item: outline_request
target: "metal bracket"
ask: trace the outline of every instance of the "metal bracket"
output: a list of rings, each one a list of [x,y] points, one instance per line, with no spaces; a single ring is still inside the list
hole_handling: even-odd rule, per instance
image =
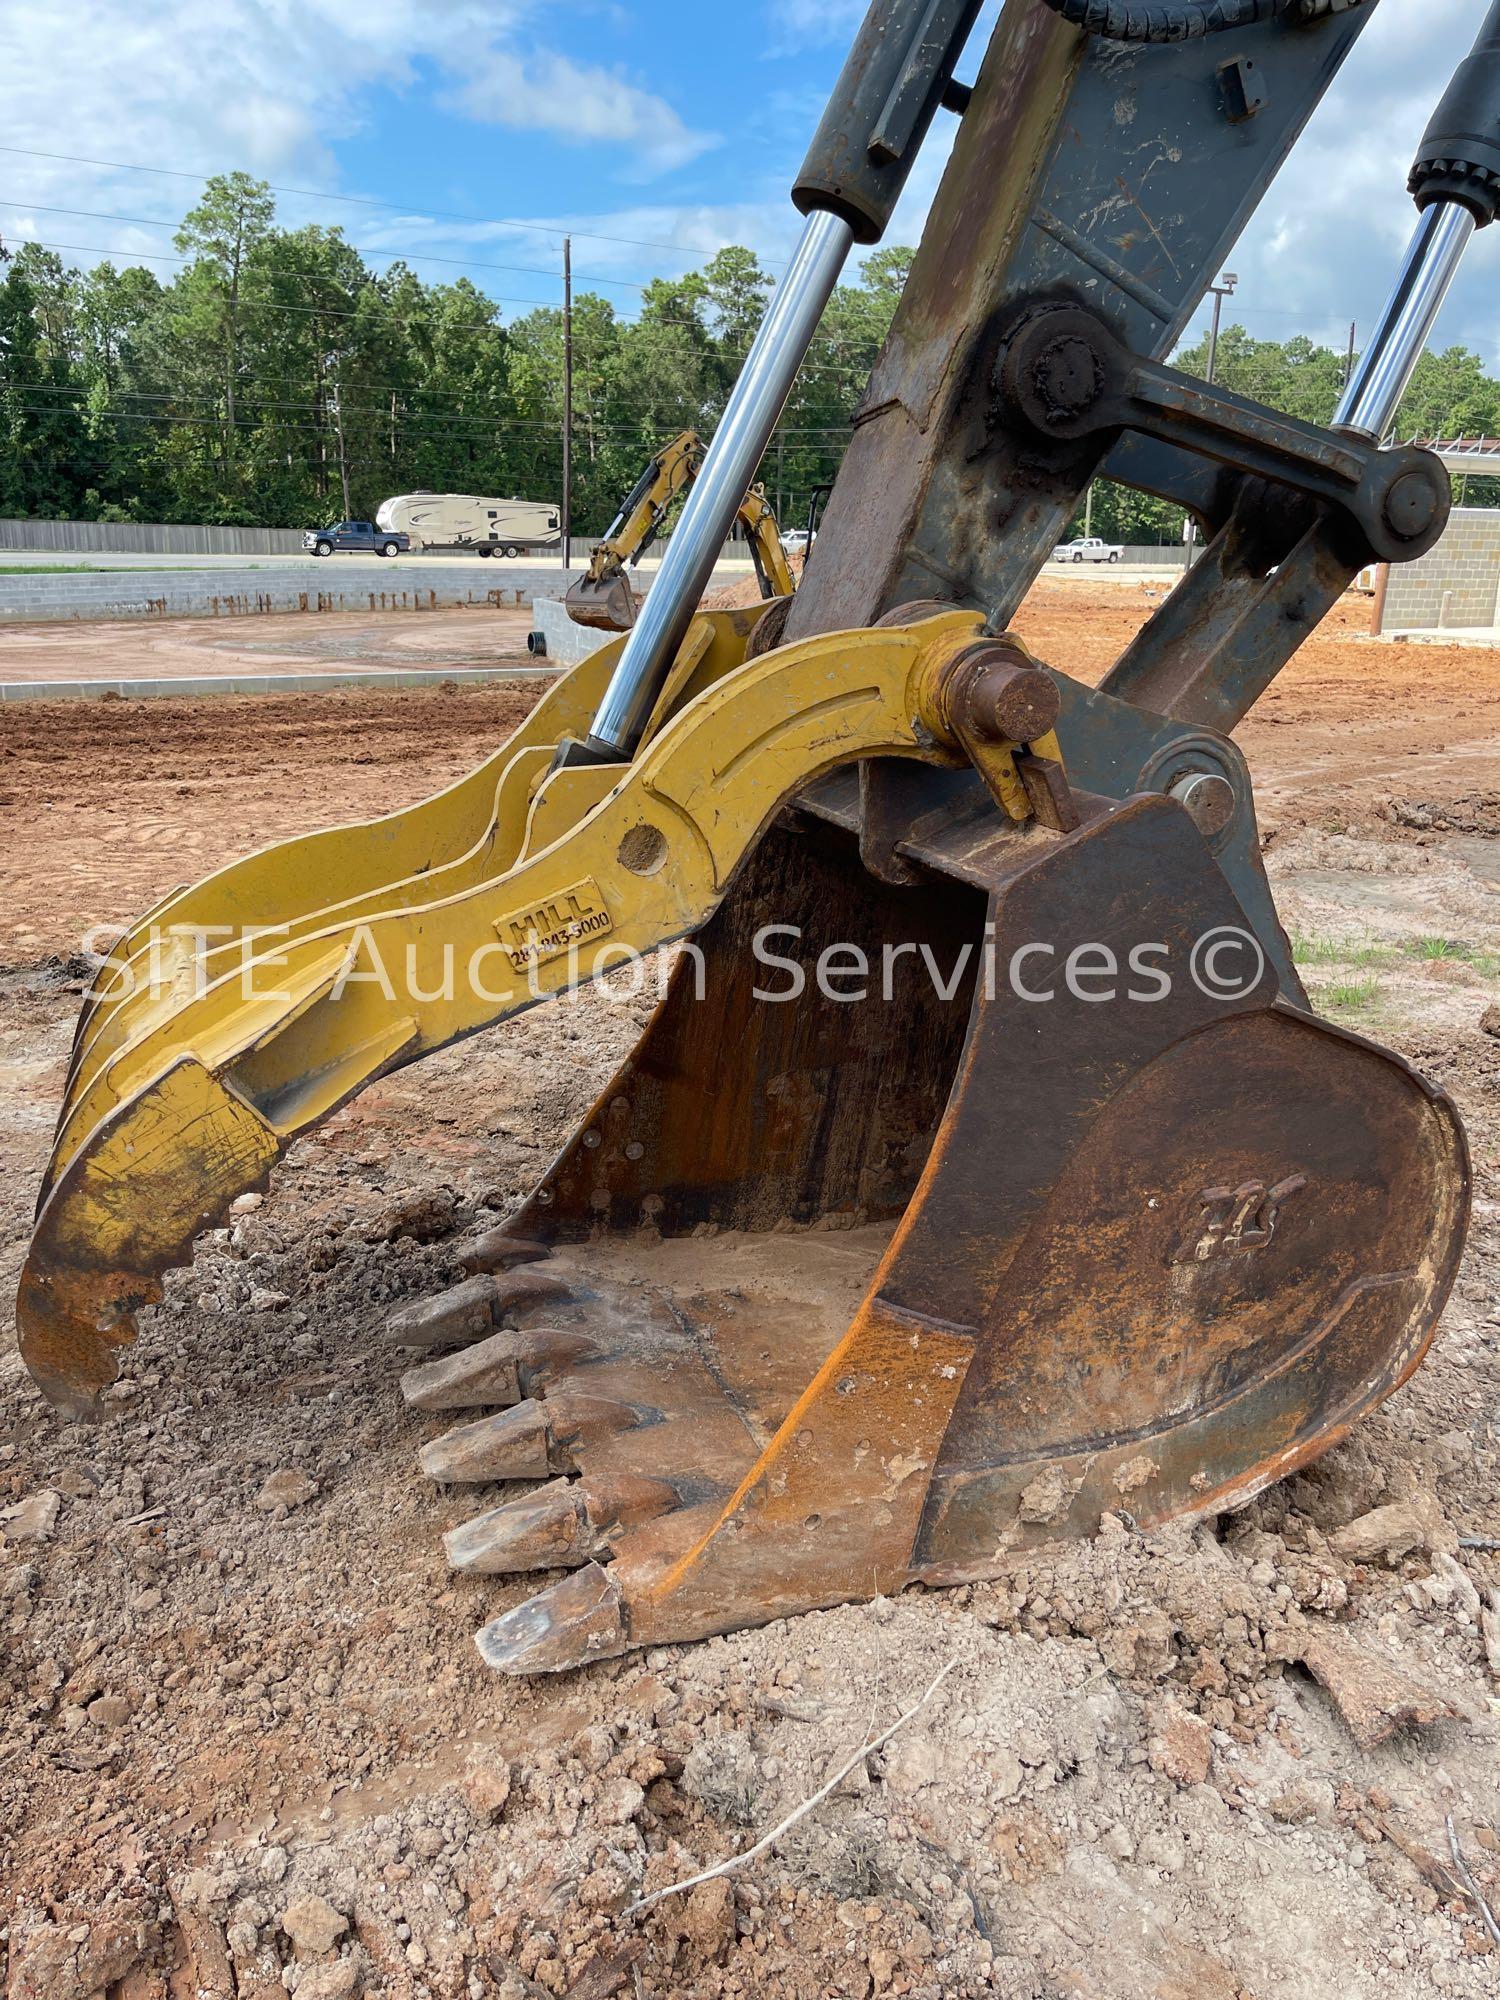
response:
[[[1046,305],[1025,315],[1004,343],[995,378],[1007,411],[1033,433],[1066,446],[1107,431],[1133,431],[1247,475],[1283,486],[1338,514],[1351,531],[1348,553],[1358,560],[1408,561],[1428,551],[1444,530],[1451,502],[1447,474],[1434,456],[1417,448],[1379,449],[1366,441],[1302,422],[1131,352],[1097,315],[1078,305]]]

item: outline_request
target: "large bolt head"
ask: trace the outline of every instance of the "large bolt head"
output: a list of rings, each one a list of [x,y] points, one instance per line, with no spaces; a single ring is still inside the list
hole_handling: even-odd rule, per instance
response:
[[[1049,342],[1036,357],[1032,378],[1037,403],[1045,416],[1054,420],[1075,417],[1089,409],[1098,398],[1101,382],[1099,362],[1091,345],[1078,335],[1069,333]]]
[[[1225,830],[1233,816],[1236,804],[1234,786],[1221,773],[1193,772],[1178,778],[1169,789],[1169,796],[1182,805],[1197,828],[1208,839]]]
[[[980,643],[960,657],[961,678],[955,682],[955,706],[961,709],[963,721],[986,741],[1029,744],[1054,729],[1062,701],[1056,682],[1046,671],[1001,643]]]
[[[1433,523],[1441,499],[1433,481],[1424,471],[1413,469],[1403,474],[1394,481],[1385,496],[1383,512],[1386,523],[1403,540],[1415,540]]]

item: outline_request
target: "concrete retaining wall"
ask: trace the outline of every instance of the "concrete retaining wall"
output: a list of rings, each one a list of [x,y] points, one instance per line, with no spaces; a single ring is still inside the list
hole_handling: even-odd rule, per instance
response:
[[[426,611],[473,605],[508,607],[527,604],[538,592],[554,593],[569,580],[555,568],[508,564],[496,582],[489,567],[407,560],[339,563],[305,558],[296,565],[255,570],[205,568],[177,573],[138,569],[91,573],[0,576],[0,624],[40,621],[226,616],[297,611],[317,612]]]
[[[401,688],[437,686],[447,683],[478,683],[555,678],[554,670],[543,662],[490,669],[452,668],[330,671],[322,673],[285,673],[214,676],[159,677],[127,680],[0,682],[0,704],[114,697],[124,699],[156,698],[197,699],[214,695],[325,693],[329,690],[356,687]]]
[[[1439,544],[1416,562],[1390,565],[1381,623],[1383,634],[1402,630],[1448,628],[1490,628],[1500,623],[1500,509],[1457,508]]]
[[[540,634],[545,643],[545,653],[537,656],[539,663],[543,660],[561,667],[570,667],[589,657],[618,634],[581,626],[571,620],[562,601],[554,597],[536,597],[532,605],[532,630]]]

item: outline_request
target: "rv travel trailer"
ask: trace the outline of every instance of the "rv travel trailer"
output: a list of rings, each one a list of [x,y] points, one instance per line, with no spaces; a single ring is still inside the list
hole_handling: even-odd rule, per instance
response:
[[[380,506],[376,518],[378,528],[408,533],[413,549],[457,549],[487,556],[516,556],[524,552],[560,545],[560,512],[556,504],[477,496],[419,492],[389,499]]]

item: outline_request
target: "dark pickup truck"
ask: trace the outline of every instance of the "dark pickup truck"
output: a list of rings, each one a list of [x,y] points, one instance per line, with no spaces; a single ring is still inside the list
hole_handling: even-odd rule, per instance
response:
[[[306,531],[303,543],[305,550],[321,558],[337,552],[376,554],[383,557],[393,557],[410,549],[410,538],[406,533],[379,529],[368,521],[343,521],[321,529]]]

